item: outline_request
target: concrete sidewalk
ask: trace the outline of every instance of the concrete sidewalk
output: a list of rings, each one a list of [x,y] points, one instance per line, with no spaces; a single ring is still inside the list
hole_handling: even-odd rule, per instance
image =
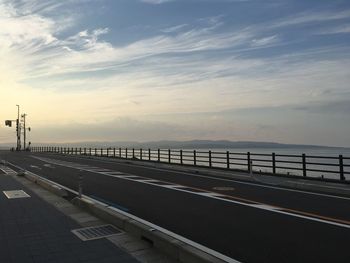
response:
[[[64,210],[65,202],[61,202],[59,198],[48,192],[39,188],[33,191],[23,184],[27,180],[23,178],[15,178],[15,175],[9,175],[4,173],[0,173],[0,262],[8,263],[45,262],[82,262],[86,263],[91,262],[123,262],[125,263],[138,262],[136,259],[121,249],[105,238],[88,241],[82,241],[70,231],[81,227],[102,224],[98,219],[82,213],[75,213],[76,217],[80,217],[83,226],[56,208],[60,207]],[[3,191],[9,191],[12,190],[22,190],[31,197],[8,199]],[[55,206],[50,204],[41,198],[35,193],[39,191],[57,205]],[[78,209],[68,205],[65,209]]]

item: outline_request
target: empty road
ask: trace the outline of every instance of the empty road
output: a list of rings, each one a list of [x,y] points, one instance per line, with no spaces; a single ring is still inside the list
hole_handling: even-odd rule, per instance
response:
[[[34,173],[77,191],[79,173],[83,175],[83,188],[84,194],[109,204],[189,239],[241,262],[349,262],[350,258],[348,248],[350,241],[350,198],[301,191],[235,180],[223,179],[164,169],[140,166],[112,160],[44,153],[21,153],[0,151],[0,158]]]

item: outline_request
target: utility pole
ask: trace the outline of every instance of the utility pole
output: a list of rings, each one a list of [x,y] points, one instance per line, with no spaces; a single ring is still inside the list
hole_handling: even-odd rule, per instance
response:
[[[18,114],[16,122],[17,139],[17,149],[15,150],[20,151],[21,149],[21,134],[20,119],[19,120],[20,116],[20,105],[16,105],[18,109]]]
[[[24,146],[23,150],[27,151],[27,142],[26,144],[27,138],[27,131],[30,132],[31,130],[31,129],[29,126],[27,129],[26,123],[26,119],[27,113],[26,115],[25,113],[21,115],[23,124],[23,148]],[[28,145],[30,148],[30,143],[31,145],[30,141]]]
[[[23,125],[23,146],[24,148],[22,149],[26,150],[26,115],[28,114],[22,114],[21,117],[22,115]]]

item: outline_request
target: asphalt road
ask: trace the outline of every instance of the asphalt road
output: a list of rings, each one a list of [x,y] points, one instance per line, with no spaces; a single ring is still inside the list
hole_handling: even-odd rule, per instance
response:
[[[77,190],[77,179],[79,174],[83,174],[84,179],[83,188],[84,194],[103,201],[153,223],[242,262],[350,262],[348,248],[350,241],[350,198],[331,196],[314,193],[308,193],[231,180],[227,180],[198,175],[140,166],[119,162],[54,154],[32,153],[0,152],[0,158],[8,161],[72,189]]]

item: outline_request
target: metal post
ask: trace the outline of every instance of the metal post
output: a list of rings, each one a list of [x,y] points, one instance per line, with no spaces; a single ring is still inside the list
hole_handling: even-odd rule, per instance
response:
[[[119,148],[119,158],[121,158],[121,148]]]
[[[95,148],[94,151],[94,155],[97,156],[97,148]]]
[[[227,169],[230,169],[230,154],[228,150],[226,153],[226,154]]]
[[[140,158],[142,161],[142,151],[143,151],[141,147],[140,152]]]
[[[116,150],[117,149],[113,148],[113,156],[115,159],[116,155]]]
[[[196,162],[197,164],[196,159],[196,150],[193,151],[193,156],[194,166],[196,166]]]
[[[103,155],[103,148],[101,148],[100,152],[101,150],[101,158]]]
[[[128,159],[128,149],[126,147],[125,152],[126,152],[125,155],[126,157],[124,158]]]
[[[272,153],[272,170],[273,174],[276,174],[276,158],[274,157],[276,157],[275,153]]]
[[[134,160],[135,156],[135,150],[136,149],[132,148],[132,157]]]
[[[149,147],[148,152],[148,158],[150,162],[151,159],[151,151]]]
[[[180,163],[183,164],[183,150],[180,150]]]
[[[168,149],[168,162],[171,163],[171,151],[172,150]]]
[[[251,173],[251,161],[250,152],[247,152],[247,160],[248,172]]]
[[[339,155],[339,167],[340,171],[339,169],[340,176],[340,180],[345,180],[344,172],[343,157],[342,155]]]
[[[160,162],[160,149],[158,147],[158,162]]]
[[[82,155],[82,148],[80,146],[79,151],[79,155]]]
[[[17,149],[15,150],[20,151],[21,147],[21,135],[20,118],[19,120],[20,116],[20,106],[18,105],[16,105],[18,109],[18,114],[16,122],[17,139]]]
[[[26,149],[26,115],[28,114],[24,114],[22,115],[23,117],[23,130],[24,128],[23,133],[23,137],[24,143],[23,141],[24,149],[25,151]]]
[[[209,167],[212,167],[212,153],[210,149],[209,152]]]
[[[306,163],[306,155],[304,154],[302,154],[302,162],[303,176],[306,177],[307,176]]]

